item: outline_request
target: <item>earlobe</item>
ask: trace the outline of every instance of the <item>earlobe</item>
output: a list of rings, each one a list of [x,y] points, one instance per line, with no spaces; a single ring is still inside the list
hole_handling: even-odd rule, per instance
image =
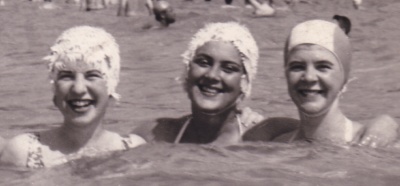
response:
[[[247,79],[247,76],[246,75],[242,75],[241,77],[240,84],[242,95],[241,94],[241,99],[243,99],[246,94],[249,90],[249,83]]]
[[[348,82],[346,82],[343,86],[341,90],[339,91],[338,96],[341,97],[343,96],[343,92],[344,94],[347,90],[347,88]]]

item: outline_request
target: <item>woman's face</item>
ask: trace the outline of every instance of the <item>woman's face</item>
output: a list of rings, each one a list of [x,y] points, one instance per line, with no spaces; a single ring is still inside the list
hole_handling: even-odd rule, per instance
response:
[[[330,51],[318,45],[299,45],[290,52],[285,67],[285,72],[287,80],[289,93],[292,99],[300,111],[309,114],[317,114],[328,108],[337,98],[339,93],[342,89],[344,84],[344,77],[343,72],[337,59]]]
[[[57,75],[55,82],[55,93],[54,102],[64,116],[64,120],[68,123],[72,123],[79,126],[86,126],[102,119],[105,113],[109,98],[107,91],[106,81],[100,71],[89,67],[85,68],[81,68],[78,70],[60,70]]]
[[[193,58],[189,65],[188,78],[187,85],[189,96],[192,102],[192,107],[206,113],[218,113],[232,106],[236,105],[236,102],[242,94],[241,87],[241,81],[245,80],[245,71],[238,50],[231,43],[219,41],[210,41],[197,49]]]

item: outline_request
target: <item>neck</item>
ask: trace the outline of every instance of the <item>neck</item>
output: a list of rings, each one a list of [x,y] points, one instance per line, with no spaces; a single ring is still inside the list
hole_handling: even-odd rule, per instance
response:
[[[74,148],[78,149],[91,144],[93,141],[97,141],[97,140],[105,131],[102,125],[101,120],[98,120],[87,126],[77,126],[73,124],[70,122],[65,121],[63,126],[59,129],[59,136],[65,140],[72,148]]]
[[[330,108],[328,108],[326,112],[322,114],[315,116],[308,116],[307,114],[300,112],[301,126],[301,133],[306,140],[315,141],[328,141],[342,143],[346,142],[345,136],[347,132],[352,132],[347,130],[346,121],[346,116],[340,111],[338,103],[338,98],[332,104]]]
[[[198,140],[203,141],[210,142],[217,138],[222,127],[222,126],[227,125],[235,121],[236,110],[236,106],[231,108],[223,111],[223,112],[216,114],[208,114],[201,111],[200,110],[192,109],[192,117],[191,124],[198,135],[200,139]]]

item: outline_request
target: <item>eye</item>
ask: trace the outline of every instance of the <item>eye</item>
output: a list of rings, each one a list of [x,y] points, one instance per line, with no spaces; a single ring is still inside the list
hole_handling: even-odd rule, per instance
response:
[[[85,78],[89,80],[103,79],[103,75],[100,71],[94,70],[93,71],[89,71],[85,73]]]
[[[306,65],[300,62],[289,62],[288,66],[287,64],[287,69],[288,71],[297,72],[306,70]]]
[[[316,69],[317,69],[322,72],[327,72],[327,71],[332,69],[333,67],[333,65],[331,63],[327,62],[320,62],[316,64]]]
[[[222,70],[227,73],[241,72],[242,70],[242,66],[238,64],[231,62],[227,62],[229,63],[223,63],[221,66]]]
[[[196,57],[193,61],[194,63],[201,67],[207,67],[212,65],[211,61],[206,58],[207,57],[199,56],[201,57]]]
[[[57,76],[57,80],[73,80],[74,78],[74,74],[72,72],[68,71],[60,71]]]

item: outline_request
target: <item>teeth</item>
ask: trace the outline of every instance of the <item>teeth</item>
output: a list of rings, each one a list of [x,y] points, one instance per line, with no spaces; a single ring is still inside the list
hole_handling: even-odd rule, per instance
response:
[[[71,105],[78,107],[84,107],[90,105],[91,102],[88,100],[73,100],[75,101],[71,101]]]
[[[210,87],[203,86],[202,85],[201,90],[207,92],[207,93],[211,93],[216,94],[220,92],[218,89]]]
[[[300,94],[301,93],[304,95],[314,95],[322,93],[322,91],[318,90],[300,90]]]

